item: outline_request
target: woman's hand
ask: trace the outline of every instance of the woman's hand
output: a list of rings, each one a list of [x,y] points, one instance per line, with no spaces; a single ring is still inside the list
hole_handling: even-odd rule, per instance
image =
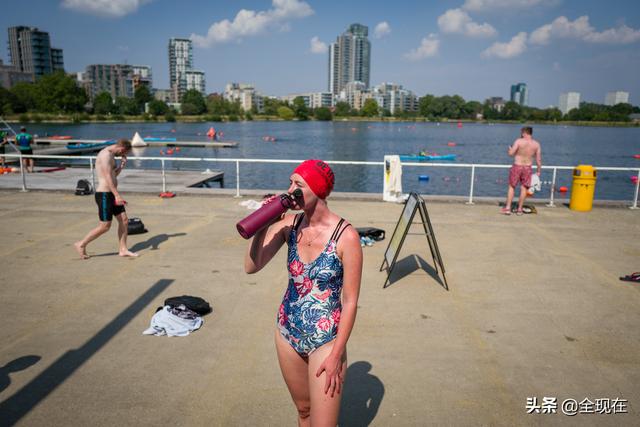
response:
[[[342,358],[334,355],[332,353],[327,356],[318,369],[316,373],[316,377],[320,377],[320,376],[324,370],[326,377],[324,393],[327,394],[331,390],[331,397],[334,397],[335,393],[340,394],[344,380],[342,373]]]

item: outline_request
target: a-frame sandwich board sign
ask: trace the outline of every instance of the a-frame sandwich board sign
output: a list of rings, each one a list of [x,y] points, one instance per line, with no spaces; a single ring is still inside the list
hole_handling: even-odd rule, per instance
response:
[[[425,235],[427,239],[434,264],[433,267],[439,276],[441,271],[445,287],[448,290],[448,285],[446,279],[444,266],[424,199],[416,193],[410,193],[385,252],[380,271],[387,270],[387,276],[383,287],[387,287],[401,248],[408,233],[410,227],[413,222],[416,212],[419,212]]]

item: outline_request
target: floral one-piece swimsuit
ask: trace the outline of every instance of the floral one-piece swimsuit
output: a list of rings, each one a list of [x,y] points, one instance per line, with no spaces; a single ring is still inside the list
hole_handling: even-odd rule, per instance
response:
[[[341,294],[343,283],[343,265],[336,251],[338,241],[343,232],[350,224],[344,225],[344,219],[340,220],[321,254],[314,260],[307,264],[302,262],[299,255],[297,245],[297,233],[304,214],[300,214],[294,219],[293,226],[288,239],[288,286],[277,316],[277,324],[281,334],[290,344],[297,353],[303,356],[307,356],[324,344],[331,341],[336,337],[341,314]]]

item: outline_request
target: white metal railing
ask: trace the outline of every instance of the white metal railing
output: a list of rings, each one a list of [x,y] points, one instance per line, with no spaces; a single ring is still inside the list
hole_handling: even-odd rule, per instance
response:
[[[298,164],[304,160],[270,159],[219,158],[178,157],[169,159],[165,157],[128,157],[129,160],[138,160],[157,161],[161,162],[162,190],[166,192],[165,162],[169,160],[173,162],[210,162],[235,163],[236,169],[236,197],[240,197],[240,163],[266,163],[289,164]],[[476,169],[508,169],[512,165],[490,164],[453,163],[433,163],[403,162],[402,166],[429,167],[462,168],[471,169],[471,176],[469,188],[469,198],[466,204],[473,204],[475,175]],[[94,162],[96,156],[41,155],[4,154],[4,157],[47,159],[84,160],[88,161],[91,172],[93,184],[95,189],[95,173]],[[638,209],[638,201],[640,182],[640,168],[614,167],[597,167],[597,171],[636,172],[638,178],[634,186],[634,195],[631,209]],[[553,170],[552,179],[550,189],[548,207],[554,207],[554,197],[558,170],[573,170],[574,166],[542,166],[543,170]],[[326,162],[332,165],[351,165],[384,166],[384,162],[366,161],[347,161],[327,160]],[[23,183],[23,191],[27,190],[25,175],[23,171],[22,175]],[[20,159],[20,166],[22,171],[23,165]]]

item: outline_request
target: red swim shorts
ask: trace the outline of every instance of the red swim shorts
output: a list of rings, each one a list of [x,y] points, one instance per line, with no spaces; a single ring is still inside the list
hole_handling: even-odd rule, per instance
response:
[[[527,188],[531,187],[532,165],[514,165],[510,168],[509,175],[509,186],[516,187],[520,184]]]

